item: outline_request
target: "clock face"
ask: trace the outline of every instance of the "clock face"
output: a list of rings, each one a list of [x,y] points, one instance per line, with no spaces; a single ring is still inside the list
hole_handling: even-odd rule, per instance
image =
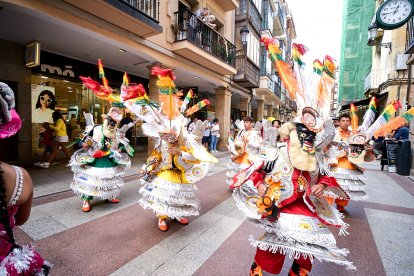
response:
[[[406,23],[411,17],[413,13],[413,3],[408,0],[389,0],[382,4],[379,8],[377,12],[377,23],[381,28],[386,29],[394,29],[399,27]]]

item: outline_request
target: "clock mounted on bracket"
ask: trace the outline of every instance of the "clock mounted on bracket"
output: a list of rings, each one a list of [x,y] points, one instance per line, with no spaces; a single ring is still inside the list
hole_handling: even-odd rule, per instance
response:
[[[381,28],[385,30],[391,30],[396,29],[402,26],[413,16],[414,10],[414,0],[386,0],[378,9],[376,15],[376,25]]]

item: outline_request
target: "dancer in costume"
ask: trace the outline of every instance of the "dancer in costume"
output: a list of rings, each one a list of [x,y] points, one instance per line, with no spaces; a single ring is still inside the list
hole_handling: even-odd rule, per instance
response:
[[[239,131],[234,139],[230,135],[228,141],[228,148],[231,154],[231,158],[232,162],[230,163],[229,168],[226,174],[228,178],[226,182],[230,185],[235,174],[242,170],[246,168],[251,164],[251,160],[259,153],[259,149],[263,141],[262,137],[260,132],[253,128],[254,124],[254,121],[252,117],[244,117],[241,122],[238,120],[234,123],[238,126]],[[260,126],[261,129],[261,123]]]
[[[280,75],[284,75],[288,79],[286,84],[296,88],[291,91],[298,104],[298,116],[294,118],[293,122],[284,124],[278,132],[283,140],[288,142],[276,144],[275,137],[268,139],[268,129],[264,130],[265,144],[260,150],[259,156],[250,167],[239,173],[233,178],[234,196],[238,207],[246,214],[251,221],[266,231],[262,237],[258,238],[250,237],[251,245],[258,247],[250,275],[262,275],[263,271],[274,274],[280,274],[286,255],[295,259],[288,275],[307,275],[311,269],[314,258],[343,265],[350,269],[356,268],[346,258],[348,251],[337,247],[335,238],[325,225],[330,225],[340,228],[339,234],[347,234],[348,225],[342,221],[340,213],[331,207],[322,195],[325,188],[330,187],[342,197],[347,197],[330,174],[324,161],[323,152],[333,138],[335,131],[331,119],[322,120],[329,117],[325,104],[329,98],[329,94],[315,93],[314,87],[318,87],[320,92],[330,91],[326,82],[318,83],[326,87],[312,86],[301,86],[293,74],[288,77],[290,66],[286,68],[283,64],[278,66]],[[280,50],[274,39],[262,39],[271,56],[275,56]],[[301,45],[295,45],[301,49],[305,48]],[[322,79],[316,78],[318,82]]]
[[[341,187],[349,196],[351,200],[359,201],[368,199],[368,195],[365,193],[364,170],[360,165],[363,162],[368,162],[373,161],[375,157],[372,152],[372,147],[368,145],[375,131],[388,122],[391,115],[395,113],[399,106],[398,102],[396,101],[386,107],[384,111],[374,123],[376,112],[376,99],[373,97],[364,116],[361,126],[358,126],[358,118],[356,115],[356,108],[352,103],[350,106],[350,116],[347,114],[342,114],[339,118],[339,127],[336,132],[334,140],[331,144],[332,146],[326,154],[328,161],[331,165],[331,172]],[[344,212],[345,208],[348,204],[348,200],[340,198],[339,199],[335,193],[331,193],[328,188],[324,194],[331,203],[335,202],[339,211]],[[347,128],[351,125],[351,131]]]
[[[48,275],[51,268],[50,264],[42,258],[32,245],[28,245],[20,246],[16,243],[13,230],[18,225],[22,225],[28,220],[30,213],[33,194],[33,188],[30,176],[23,168],[0,162],[0,275],[37,275],[39,276]],[[14,135],[21,129],[22,122],[19,116],[15,110],[15,103],[14,92],[7,84],[0,82],[0,140],[5,139]]]
[[[204,100],[189,109],[185,112],[190,97],[188,93],[183,103],[179,101],[180,92],[175,88],[173,72],[169,69],[162,69],[154,66],[152,74],[158,76],[159,100],[161,104],[161,108],[155,108],[151,105],[143,106],[125,102],[128,109],[145,122],[142,126],[143,130],[146,135],[155,139],[155,146],[153,151],[142,168],[141,173],[141,182],[143,186],[139,192],[143,197],[138,203],[145,209],[152,209],[158,219],[158,228],[162,231],[168,231],[167,219],[172,218],[185,225],[189,222],[185,217],[199,215],[200,202],[195,198],[196,183],[206,176],[210,163],[218,161],[200,144],[199,136],[203,129],[201,121],[196,129],[197,135],[189,133],[185,127],[188,121],[187,117],[206,105],[208,101]]]
[[[130,168],[131,162],[129,156],[133,156],[133,150],[124,134],[128,128],[132,127],[133,123],[124,126],[120,129],[117,127],[122,117],[120,110],[116,107],[112,107],[107,114],[103,115],[104,120],[103,125],[96,126],[90,125],[92,114],[86,114],[86,122],[89,122],[87,129],[92,128],[90,131],[85,131],[81,136],[80,141],[83,148],[75,152],[72,157],[70,163],[74,176],[71,186],[72,190],[77,194],[82,196],[83,202],[82,210],[88,213],[91,209],[90,201],[94,198],[102,199],[112,203],[119,203],[120,188],[124,183],[121,176],[124,172]]]
[[[134,151],[125,135],[126,131],[135,124],[131,122],[121,128],[117,128],[122,118],[121,111],[116,107],[111,107],[107,114],[102,115],[104,120],[102,125],[95,126],[93,120],[92,114],[84,114],[87,125],[85,132],[74,142],[82,144],[82,148],[74,153],[69,164],[74,173],[74,177],[71,186],[72,190],[77,194],[82,196],[83,202],[82,210],[88,213],[91,209],[90,201],[94,198],[97,198],[105,200],[111,203],[119,203],[118,197],[120,193],[120,188],[124,183],[121,176],[124,172],[130,168],[131,162],[129,156],[133,155]],[[95,95],[112,103],[122,106],[121,98],[113,93],[104,74],[102,62],[99,59],[98,64],[101,77],[103,81],[103,85],[89,78],[81,77],[83,84],[94,92]],[[143,87],[135,84],[129,84],[128,78],[125,72],[121,92],[122,100],[136,100],[139,96],[139,91]]]

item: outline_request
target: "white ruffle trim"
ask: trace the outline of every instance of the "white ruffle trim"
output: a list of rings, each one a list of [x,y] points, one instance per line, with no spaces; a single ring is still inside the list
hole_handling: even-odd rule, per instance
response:
[[[138,203],[141,207],[145,209],[152,209],[154,213],[158,216],[163,216],[165,215],[173,219],[176,219],[182,217],[194,216],[198,216],[199,214],[199,207],[197,208],[193,206],[178,207],[176,206],[170,206],[167,204],[160,202],[148,202],[145,198],[141,198]]]
[[[284,241],[293,242],[305,243],[317,245],[323,247],[330,247],[328,248],[336,247],[336,239],[325,226],[323,229],[325,233],[321,233],[322,231],[313,230],[312,232],[308,230],[309,233],[303,230],[302,231],[282,226],[276,221],[272,223],[266,220],[252,220],[250,221],[259,226],[269,233],[276,235],[280,239]]]
[[[345,258],[349,252],[346,248],[342,249],[336,248],[331,248],[329,249],[316,246],[311,246],[305,243],[305,244],[294,243],[283,245],[285,244],[273,244],[268,242],[256,240],[252,235],[249,238],[249,240],[251,245],[265,251],[269,251],[273,253],[280,253],[294,259],[298,259],[301,257],[308,258],[313,262],[315,258],[321,261],[333,262],[337,264],[346,266],[346,270],[356,269],[352,262],[347,261]],[[301,245],[304,249],[299,248]]]
[[[101,179],[112,178],[116,175],[121,175],[125,172],[125,168],[127,168],[123,165],[119,165],[115,167],[103,168],[91,167],[85,164],[85,168],[77,166],[72,166],[71,169],[75,174],[83,175],[87,175],[90,177],[94,177],[98,179]]]
[[[110,199],[118,197],[120,193],[120,189],[119,186],[114,185],[116,186],[108,187],[110,186],[102,187],[93,187],[85,186],[81,183],[72,182],[70,186],[74,193],[78,195],[83,195],[92,196],[99,199],[103,200]]]
[[[193,206],[199,208],[200,204],[199,200],[195,199],[195,196],[181,196],[180,194],[168,195],[165,193],[161,191],[150,191],[146,189],[148,187],[142,187],[139,191],[140,194],[144,197],[146,201],[150,202],[159,201],[170,205],[177,206]]]

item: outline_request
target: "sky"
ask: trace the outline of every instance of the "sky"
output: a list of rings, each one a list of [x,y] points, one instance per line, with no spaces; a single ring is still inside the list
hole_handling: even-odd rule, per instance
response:
[[[340,59],[343,7],[344,0],[286,0],[290,10],[292,11],[297,37],[294,42],[303,44],[309,48],[309,52],[306,56],[305,63],[308,59],[312,61],[317,58],[322,61],[324,56],[327,54],[333,57],[337,60],[337,65],[339,65]]]

